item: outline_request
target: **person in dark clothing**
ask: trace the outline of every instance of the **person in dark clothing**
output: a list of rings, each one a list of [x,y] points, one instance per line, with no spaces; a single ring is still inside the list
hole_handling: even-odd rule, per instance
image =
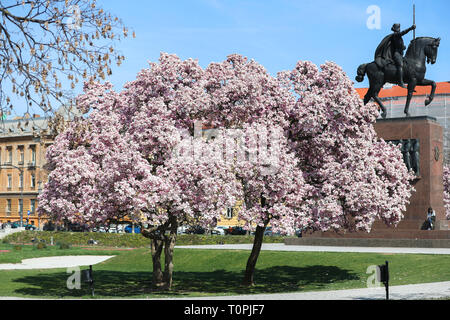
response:
[[[422,226],[421,230],[434,230],[435,226],[435,217],[436,215],[434,210],[430,207],[429,207],[427,211],[427,217],[425,221]]]
[[[375,55],[375,60],[377,64],[383,67],[390,61],[394,61],[397,68],[398,80],[398,85],[404,88],[406,87],[403,80],[403,55],[406,48],[402,37],[412,30],[416,29],[416,26],[414,25],[407,29],[401,32],[400,23],[395,23],[391,29],[393,33],[385,37],[379,45],[376,50]]]

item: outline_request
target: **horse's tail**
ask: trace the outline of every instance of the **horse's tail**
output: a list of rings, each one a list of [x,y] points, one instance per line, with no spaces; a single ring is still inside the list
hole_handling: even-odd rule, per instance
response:
[[[362,64],[358,67],[357,72],[356,81],[361,82],[364,80],[364,77],[366,73],[366,69],[368,64]]]

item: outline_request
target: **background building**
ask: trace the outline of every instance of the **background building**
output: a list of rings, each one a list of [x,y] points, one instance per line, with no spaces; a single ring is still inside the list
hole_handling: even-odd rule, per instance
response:
[[[45,221],[37,217],[36,209],[38,204],[37,198],[47,180],[47,173],[44,167],[46,162],[45,157],[46,148],[52,144],[52,140],[48,134],[48,119],[34,115],[33,117],[27,116],[10,120],[4,120],[0,122],[0,223],[20,221],[22,217],[24,225],[28,223],[41,227]]]
[[[436,118],[438,122],[444,128],[444,159],[445,163],[450,163],[450,82],[438,82],[436,90],[435,97],[431,104],[426,107],[424,103],[431,90],[431,86],[417,86],[411,102],[409,110],[411,117],[418,116],[430,116]],[[405,116],[404,109],[406,102],[407,89],[396,86],[385,86],[381,91],[379,96],[387,110],[387,118],[397,118]],[[362,100],[368,89],[369,88],[357,88],[356,89]]]

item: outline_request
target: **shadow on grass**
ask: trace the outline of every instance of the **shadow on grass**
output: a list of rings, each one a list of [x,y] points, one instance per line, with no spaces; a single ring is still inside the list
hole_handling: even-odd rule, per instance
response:
[[[130,297],[150,295],[179,296],[185,296],[193,292],[205,294],[241,294],[274,293],[300,291],[305,287],[314,288],[315,290],[323,288],[332,283],[359,280],[357,274],[332,266],[314,266],[300,267],[278,266],[255,271],[255,279],[256,285],[250,288],[241,286],[243,272],[233,272],[222,270],[210,272],[192,272],[178,271],[174,272],[174,281],[172,291],[168,292],[158,292],[151,289],[152,272],[125,272],[100,270],[94,271],[95,287],[95,295],[103,297]],[[66,283],[70,274],[62,273],[42,274],[34,276],[27,276],[13,280],[26,286],[15,291],[16,293],[29,296],[78,298],[91,295],[88,283],[82,283],[80,290],[68,290]]]

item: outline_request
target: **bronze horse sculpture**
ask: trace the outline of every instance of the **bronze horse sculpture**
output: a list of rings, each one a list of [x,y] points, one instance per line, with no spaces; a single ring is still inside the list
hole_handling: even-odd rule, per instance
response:
[[[409,108],[412,96],[416,86],[431,86],[431,92],[425,102],[425,106],[428,106],[434,98],[436,87],[436,83],[431,80],[425,79],[426,67],[426,63],[434,64],[436,62],[440,38],[424,37],[420,37],[411,41],[404,58],[404,81],[407,85],[407,99],[404,111],[406,117],[410,117]],[[382,110],[382,117],[386,118],[387,115],[386,110],[378,95],[385,83],[389,83],[398,84],[397,69],[393,61],[388,63],[384,68],[379,67],[375,61],[370,63],[360,65],[357,71],[356,81],[362,82],[366,73],[369,79],[370,86],[364,98],[364,104],[368,104],[372,97]]]

